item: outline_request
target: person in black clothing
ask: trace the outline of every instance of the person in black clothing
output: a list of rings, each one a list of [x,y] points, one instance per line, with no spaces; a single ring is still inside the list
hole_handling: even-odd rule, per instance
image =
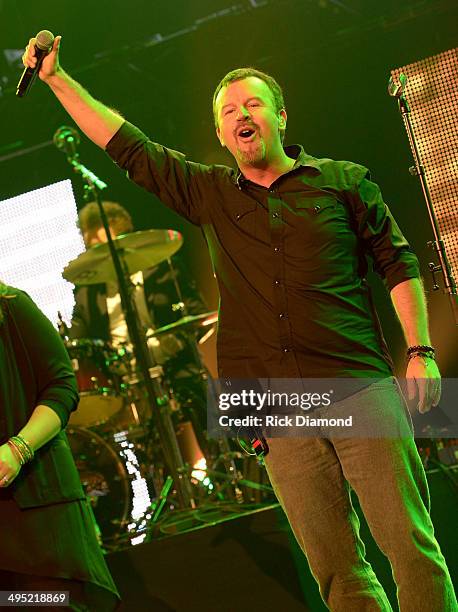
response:
[[[97,541],[91,511],[85,498],[64,430],[71,412],[77,408],[78,396],[74,374],[61,339],[51,323],[24,292],[0,283],[0,590],[54,590],[70,592],[70,607],[75,610],[115,610],[119,596],[110,575]]]
[[[61,37],[57,37],[52,51],[42,64],[39,77],[47,83],[82,130],[141,186],[154,193],[163,203],[203,229],[210,251],[221,297],[218,336],[218,369],[223,378],[275,378],[340,377],[378,379],[345,401],[354,409],[409,426],[409,414],[393,375],[392,365],[366,282],[367,255],[372,256],[376,270],[384,278],[410,349],[406,376],[412,397],[418,392],[418,409],[425,412],[440,401],[440,376],[429,337],[426,308],[417,259],[363,165],[311,157],[299,146],[282,147],[287,118],[281,89],[272,77],[252,68],[230,71],[216,88],[213,104],[217,137],[236,159],[238,171],[222,165],[208,166],[188,161],[184,155],[153,142],[119,115],[96,100],[59,67],[58,54]],[[266,470],[317,581],[325,604],[334,611],[392,610],[388,600],[365,556],[348,490],[355,489],[374,537],[392,565],[401,611],[456,611],[457,605],[446,564],[437,544],[428,511],[429,499],[425,475],[412,435],[392,438],[269,438]],[[33,38],[24,55],[24,65],[35,66]]]

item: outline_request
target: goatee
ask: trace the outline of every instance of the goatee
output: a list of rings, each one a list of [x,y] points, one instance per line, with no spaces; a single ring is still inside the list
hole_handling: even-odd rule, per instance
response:
[[[266,148],[263,142],[261,142],[255,147],[244,150],[237,148],[237,156],[239,161],[244,164],[255,164],[261,162],[265,159],[266,152]]]

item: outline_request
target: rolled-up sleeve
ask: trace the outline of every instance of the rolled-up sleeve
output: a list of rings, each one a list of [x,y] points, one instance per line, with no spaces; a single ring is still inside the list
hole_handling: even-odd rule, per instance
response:
[[[152,141],[140,130],[126,121],[107,144],[106,151],[116,164],[127,172],[128,178],[145,189],[155,194],[161,202],[197,226],[202,223],[202,209],[205,204],[205,192],[212,174],[211,166],[196,163],[188,160],[184,154],[173,150]]]
[[[403,234],[386,204],[384,203],[380,189],[377,184],[364,177],[359,184],[353,200],[354,203],[359,236],[363,242],[366,252],[372,257],[374,264],[374,270],[382,277],[389,291],[403,281],[420,276],[420,272],[418,259]]]
[[[14,311],[14,318],[19,330],[36,382],[37,390],[36,405],[46,405],[57,413],[62,423],[62,428],[66,426],[71,412],[76,409],[79,399],[76,380],[69,357],[61,338],[48,319],[40,310],[29,296],[23,292],[18,291],[15,299],[11,301],[11,306]]]

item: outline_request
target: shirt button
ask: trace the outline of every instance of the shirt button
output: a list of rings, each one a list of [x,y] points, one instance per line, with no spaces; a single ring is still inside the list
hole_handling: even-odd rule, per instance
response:
[[[285,313],[280,313],[279,316],[280,320],[281,319],[287,318],[287,314]]]
[[[242,215],[238,214],[235,216],[235,218],[237,221],[240,220],[241,216]]]
[[[284,347],[283,350],[284,353],[288,353],[290,350],[290,348],[288,347]]]
[[[274,282],[277,286],[281,284],[281,281],[278,279],[277,278]]]
[[[277,218],[279,217],[279,214],[275,212],[275,213],[272,214],[272,217],[276,219]]]
[[[274,252],[276,252],[276,253],[280,251],[280,247],[276,246],[275,248],[274,246]]]
[[[320,205],[316,205],[314,208],[315,212],[317,212],[321,209]]]

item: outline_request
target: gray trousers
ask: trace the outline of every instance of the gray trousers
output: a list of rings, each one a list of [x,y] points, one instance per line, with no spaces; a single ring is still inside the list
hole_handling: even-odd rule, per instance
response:
[[[359,536],[359,521],[350,499],[350,486],[355,491],[374,539],[391,564],[401,612],[457,612],[458,606],[444,558],[437,543],[429,513],[430,502],[426,476],[412,436],[381,438],[319,437],[269,438],[270,451],[266,458],[266,467],[275,492],[287,516],[296,538],[307,558],[312,573],[319,585],[321,596],[328,608],[335,612],[386,612],[392,609],[384,591],[364,555],[364,546]],[[348,398],[354,415],[360,410],[368,410],[384,419],[410,419],[404,400],[392,378],[381,381]]]

